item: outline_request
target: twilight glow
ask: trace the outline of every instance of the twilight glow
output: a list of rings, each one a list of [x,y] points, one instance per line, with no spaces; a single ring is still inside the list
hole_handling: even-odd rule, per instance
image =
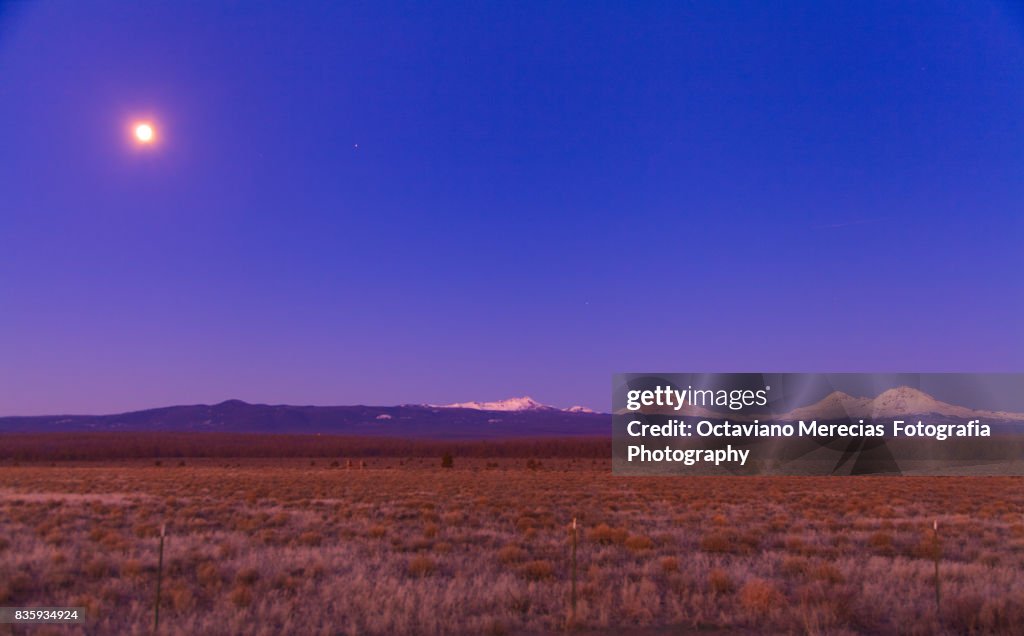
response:
[[[989,0],[929,3],[832,2],[572,3],[304,3],[301,12],[273,3],[175,3],[40,0],[0,14],[0,415],[115,412],[166,405],[243,401],[316,405],[493,402],[527,394],[543,404],[609,409],[612,374],[641,370],[689,372],[1020,371],[1024,353],[1019,320],[1024,313],[1024,30],[1018,3]]]

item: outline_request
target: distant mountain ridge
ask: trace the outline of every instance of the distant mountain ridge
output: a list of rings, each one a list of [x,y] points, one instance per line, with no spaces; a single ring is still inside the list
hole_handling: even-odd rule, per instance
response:
[[[973,419],[1002,422],[1024,422],[1024,413],[973,409],[943,402],[918,389],[907,386],[899,386],[884,391],[875,397],[855,397],[841,391],[834,391],[815,403],[793,409],[781,414],[723,412],[687,404],[681,409],[663,406],[644,407],[640,413],[671,415],[735,421],[771,420],[780,421],[815,420],[820,421],[889,419],[916,416],[929,416],[966,422]],[[624,409],[619,413],[628,413]]]
[[[592,411],[584,407],[556,408],[524,396],[490,402],[466,402],[444,405],[412,404],[393,406],[308,406],[253,404],[234,399],[211,405],[180,405],[108,415],[0,416],[0,432],[154,431],[323,434],[400,437],[423,439],[487,439],[568,436],[607,436],[611,434],[611,415]],[[1024,414],[972,409],[943,402],[917,389],[901,386],[883,392],[874,398],[852,396],[837,390],[813,404],[797,408],[773,418],[782,421],[810,420],[827,421],[926,416],[965,422],[974,418],[989,422],[1023,423]],[[687,407],[681,412],[663,408],[644,409],[641,413],[656,413],[738,421],[766,420],[765,414],[718,413],[697,407]]]
[[[180,405],[109,415],[77,415],[0,417],[0,432],[147,431],[325,434],[406,437],[425,439],[489,439],[523,437],[572,436],[608,436],[611,431],[611,416],[578,407],[564,410],[544,405],[525,397],[495,402],[472,402],[443,406],[427,405],[371,406],[306,406],[253,404],[234,399],[211,405]]]
[[[885,391],[874,398],[852,396],[840,391],[833,392],[815,404],[795,409],[778,418],[794,420],[807,419],[829,420],[834,419],[859,419],[896,418],[909,415],[936,415],[966,420],[975,419],[1007,421],[1024,421],[1024,414],[1002,411],[980,410],[950,404],[936,399],[923,391],[907,386],[900,386]]]

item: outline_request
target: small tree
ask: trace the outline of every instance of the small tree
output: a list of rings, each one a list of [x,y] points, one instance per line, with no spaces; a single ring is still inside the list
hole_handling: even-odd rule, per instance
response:
[[[445,452],[442,458],[441,464],[442,468],[447,468],[449,469],[453,467],[453,458],[451,452]]]

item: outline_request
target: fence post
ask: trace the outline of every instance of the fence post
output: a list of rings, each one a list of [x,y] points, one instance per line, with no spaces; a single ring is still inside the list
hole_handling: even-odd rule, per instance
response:
[[[154,635],[158,633],[159,625],[159,611],[161,592],[163,558],[165,534],[166,534],[166,523],[163,523],[160,531],[158,561],[158,573],[156,589],[156,594],[154,608],[154,624],[153,631]]]
[[[935,543],[933,554],[934,558],[935,592],[936,612],[936,619],[941,620],[940,612],[941,604],[941,588],[939,568],[939,564],[941,553],[941,543],[938,531],[938,522],[936,518],[933,522],[934,543]]]
[[[577,521],[574,516],[572,524],[571,566],[571,619],[570,624],[574,626],[576,622],[577,590]]]

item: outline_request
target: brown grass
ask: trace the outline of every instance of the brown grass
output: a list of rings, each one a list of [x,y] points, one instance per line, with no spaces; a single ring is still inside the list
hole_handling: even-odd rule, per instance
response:
[[[347,470],[323,460],[188,459],[182,468],[177,461],[0,465],[0,605],[77,605],[86,607],[90,623],[63,628],[61,633],[146,633],[151,623],[159,527],[167,522],[160,629],[166,633],[250,634],[257,624],[283,633],[540,633],[564,630],[567,621],[570,562],[567,524],[579,519],[577,627],[587,633],[708,630],[790,633],[1017,633],[1024,617],[1024,480],[1013,478],[622,478],[611,476],[607,463],[549,458],[529,469],[522,459],[456,458],[454,469],[442,470],[435,459],[367,457],[368,468]],[[941,549],[944,605],[935,616],[932,557]],[[930,527],[940,517],[940,547]]]

